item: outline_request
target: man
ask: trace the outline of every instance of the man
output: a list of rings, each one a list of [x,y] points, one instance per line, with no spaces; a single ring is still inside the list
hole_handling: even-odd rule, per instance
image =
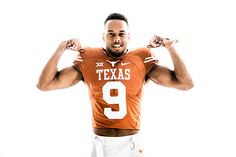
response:
[[[140,105],[143,86],[149,79],[161,85],[182,90],[187,90],[193,87],[193,82],[183,62],[175,50],[174,45],[176,41],[162,38],[158,36],[154,36],[147,47],[137,49],[130,51],[126,48],[129,40],[128,21],[124,15],[117,13],[111,13],[106,19],[104,23],[105,30],[103,35],[103,39],[105,43],[106,48],[99,48],[81,47],[80,42],[75,39],[62,42],[57,49],[44,68],[38,82],[37,87],[44,91],[66,88],[76,84],[82,80],[89,87],[89,94],[91,102],[93,114],[93,126],[95,135],[94,140],[94,147],[92,153],[92,157],[136,157],[142,155],[142,150],[139,146],[137,135],[140,128]],[[151,51],[151,48],[161,47],[160,46],[167,48],[173,62],[174,70],[169,69],[163,66],[159,65],[157,60]],[[80,52],[73,65],[58,71],[57,68],[58,61],[65,50],[72,50]]]

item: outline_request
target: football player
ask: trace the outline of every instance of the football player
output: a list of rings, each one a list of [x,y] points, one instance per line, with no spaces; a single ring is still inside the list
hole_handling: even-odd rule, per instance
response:
[[[140,106],[143,86],[149,79],[160,85],[175,88],[181,90],[187,90],[193,88],[193,83],[188,71],[184,63],[173,46],[177,41],[155,35],[150,41],[147,47],[141,47],[130,51],[127,46],[130,38],[129,29],[129,24],[127,18],[123,15],[119,13],[112,13],[105,19],[103,39],[105,43],[105,47],[83,47],[77,39],[72,39],[61,42],[53,55],[43,69],[37,85],[38,88],[44,91],[66,88],[76,84],[81,80],[87,85],[92,108],[93,119],[92,124],[94,132],[94,141],[92,157],[137,157],[142,156],[143,151],[139,144],[138,135],[140,128]],[[159,64],[158,59],[153,55],[152,48],[161,47],[161,46],[167,49],[172,60],[174,68],[173,70]],[[58,71],[57,66],[60,59],[65,50],[74,50],[79,54],[71,66]]]

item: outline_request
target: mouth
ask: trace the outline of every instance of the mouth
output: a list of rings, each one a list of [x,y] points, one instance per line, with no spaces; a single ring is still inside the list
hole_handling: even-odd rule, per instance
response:
[[[114,49],[120,48],[124,45],[121,44],[112,44],[112,48],[116,48]]]

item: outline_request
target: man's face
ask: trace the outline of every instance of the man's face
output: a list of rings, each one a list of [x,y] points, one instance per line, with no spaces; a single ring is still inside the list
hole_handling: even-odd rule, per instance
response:
[[[107,49],[108,53],[114,57],[118,57],[126,53],[127,43],[129,39],[128,26],[126,22],[122,20],[110,20],[106,22],[105,26],[105,30],[103,38],[105,42],[106,46],[106,51]]]

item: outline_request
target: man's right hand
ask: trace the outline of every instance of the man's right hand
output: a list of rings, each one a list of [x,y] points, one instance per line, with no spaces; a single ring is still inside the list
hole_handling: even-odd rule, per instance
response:
[[[78,39],[71,39],[64,41],[60,43],[59,48],[60,46],[60,49],[64,50],[68,50],[79,51],[81,49],[81,45]]]

